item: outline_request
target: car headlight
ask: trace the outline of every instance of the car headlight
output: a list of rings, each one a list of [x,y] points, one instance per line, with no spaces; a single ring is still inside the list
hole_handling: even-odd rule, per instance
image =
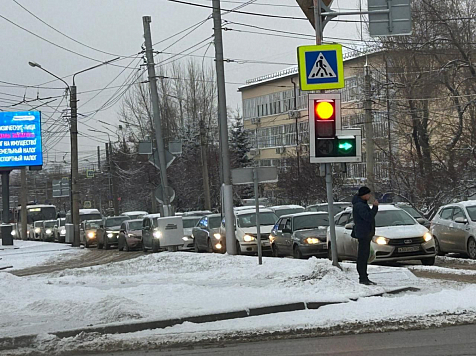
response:
[[[375,236],[372,238],[373,242],[374,242],[379,245],[387,245],[389,241],[389,239],[382,236]]]
[[[114,237],[113,236],[113,233],[107,233],[107,237],[110,238]]]
[[[17,234],[15,230],[12,230],[11,233],[12,236],[16,236],[16,234]]]
[[[304,242],[307,244],[319,244],[321,241],[317,238],[313,237],[309,237],[304,240]]]
[[[427,232],[423,235],[423,238],[425,242],[429,242],[433,237],[431,233]]]
[[[60,232],[61,235],[65,235],[66,233],[66,229],[61,229]]]
[[[246,242],[250,242],[255,240],[255,237],[250,235],[244,235],[243,240]]]
[[[184,241],[188,241],[189,239],[189,237],[187,236],[185,236],[181,239]]]
[[[222,244],[221,243],[217,243],[215,246],[216,249],[221,249],[222,248]]]
[[[51,229],[46,229],[45,233],[49,235],[53,232],[52,231]]]
[[[275,238],[271,233],[269,236],[270,243],[273,243],[275,239]]]
[[[36,233],[40,233],[41,231],[41,229],[39,228],[35,228],[34,231]]]
[[[162,233],[159,231],[154,231],[153,233],[153,237],[158,239],[162,237]]]
[[[216,233],[213,235],[215,239],[220,240],[221,239],[221,235],[218,233]]]
[[[95,238],[95,233],[93,232],[89,232],[87,236],[89,237],[87,238],[93,239],[91,238]],[[109,233],[108,236],[109,237],[112,237],[112,233],[111,235],[110,233],[111,236],[109,236]]]

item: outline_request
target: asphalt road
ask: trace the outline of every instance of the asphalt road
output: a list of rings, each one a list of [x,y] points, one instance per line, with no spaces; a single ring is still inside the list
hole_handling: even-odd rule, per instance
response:
[[[95,354],[97,356],[165,356],[191,355],[214,356],[282,356],[286,355],[299,356],[325,355],[342,356],[437,356],[460,355],[476,355],[476,325],[469,325],[445,328],[411,331],[405,331],[370,334],[308,338],[229,344],[224,343],[214,346],[179,349],[123,352]]]

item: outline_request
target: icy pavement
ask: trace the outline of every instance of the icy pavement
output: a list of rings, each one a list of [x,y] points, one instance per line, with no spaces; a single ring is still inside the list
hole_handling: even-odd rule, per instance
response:
[[[10,300],[10,306],[0,312],[0,332],[2,336],[11,336],[61,331],[92,326],[186,317],[297,302],[346,302],[397,287],[411,286],[423,289],[415,297],[425,303],[429,299],[419,295],[437,292],[442,288],[439,282],[418,279],[405,268],[369,266],[370,278],[379,283],[377,287],[369,287],[358,284],[358,279],[354,264],[343,264],[344,272],[337,269],[326,259],[299,260],[275,258],[263,258],[263,266],[258,266],[256,257],[185,253],[165,253],[149,254],[132,260],[27,277],[18,277],[6,272],[0,273],[0,300]],[[339,312],[334,316],[341,319],[353,315],[332,309]],[[391,301],[400,297],[382,298]]]
[[[0,238],[0,267],[13,266],[7,270],[9,271],[22,269],[62,260],[70,258],[78,254],[82,254],[87,253],[87,250],[81,250],[77,248],[73,248],[69,245],[49,242],[14,240],[14,248],[7,246],[2,246]]]

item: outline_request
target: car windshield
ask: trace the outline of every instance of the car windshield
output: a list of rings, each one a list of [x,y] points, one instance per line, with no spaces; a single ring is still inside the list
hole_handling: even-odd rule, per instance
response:
[[[329,220],[327,215],[321,214],[315,215],[299,216],[294,218],[293,224],[294,228],[293,227],[294,231],[298,230],[309,229],[315,229],[319,227],[320,226],[329,226]]]
[[[106,228],[109,227],[120,226],[123,221],[131,219],[129,217],[123,216],[124,217],[119,217],[107,218],[105,222],[105,226]]]
[[[219,216],[215,217],[209,217],[208,222],[209,220],[209,228],[214,229],[219,228],[221,221],[221,217]]]
[[[42,226],[43,222],[44,221],[37,221],[35,222],[34,223],[34,227],[38,227]]]
[[[197,226],[196,225],[200,219],[200,217],[196,217],[198,218],[188,219],[190,218],[184,219],[183,220],[183,228],[191,228],[195,226]]]
[[[49,221],[44,223],[46,229],[47,228],[53,228],[55,226],[56,222],[57,221]]]
[[[248,214],[239,215],[238,218],[238,225],[243,228],[254,227],[256,226],[256,214],[254,213],[250,213]],[[266,212],[264,213],[260,213],[259,216],[260,222],[260,226],[272,225],[276,225],[275,224],[277,220],[277,216],[274,213],[270,212]]]
[[[279,209],[275,210],[275,214],[279,217],[280,217],[283,215],[293,214],[303,212],[304,210],[304,208],[288,208],[286,209]]]
[[[469,215],[471,220],[474,221],[476,221],[476,206],[469,206],[471,207],[467,207],[466,209]]]
[[[94,213],[90,214],[80,214],[80,221],[82,222],[86,220],[95,220],[100,219],[102,218],[101,214],[97,213]]]
[[[86,224],[86,229],[96,229],[100,228],[100,226],[102,222],[102,220],[97,220],[95,221],[88,221]]]
[[[142,228],[142,221],[134,221],[129,223],[129,230],[141,230]]]
[[[412,217],[405,212],[400,210],[391,210],[389,211],[379,211],[375,218],[376,227],[398,226],[405,225],[415,225],[416,223]]]
[[[404,210],[412,216],[412,217],[417,218],[422,218],[422,215],[417,210],[410,206],[400,206],[398,207]]]

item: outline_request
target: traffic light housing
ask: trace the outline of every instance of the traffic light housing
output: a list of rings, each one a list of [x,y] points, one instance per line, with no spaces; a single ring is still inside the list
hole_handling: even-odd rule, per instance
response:
[[[311,163],[356,162],[361,162],[361,129],[342,130],[341,117],[341,106],[340,94],[309,94],[309,121],[310,143],[310,153]]]

